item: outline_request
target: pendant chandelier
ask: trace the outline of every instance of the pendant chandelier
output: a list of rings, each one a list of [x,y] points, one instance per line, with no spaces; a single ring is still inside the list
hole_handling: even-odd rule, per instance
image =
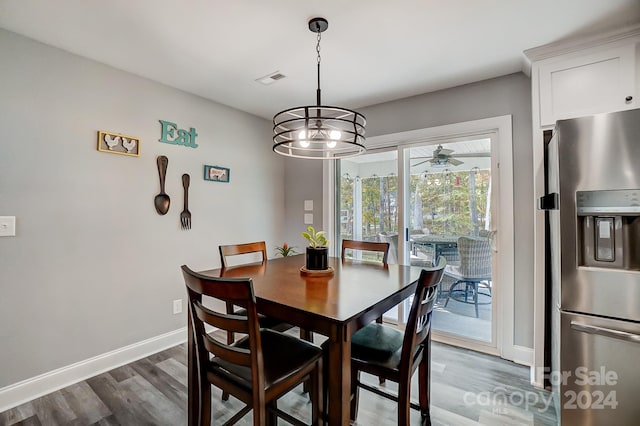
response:
[[[321,100],[320,77],[320,66],[321,62],[320,49],[321,33],[328,29],[328,21],[323,18],[312,18],[308,24],[310,30],[317,34],[316,50],[317,54],[317,80],[316,105],[291,108],[275,114],[273,121],[273,151],[279,154],[291,157],[313,159],[337,159],[350,157],[358,155],[366,151],[364,144],[366,119],[363,115],[355,111],[339,107],[322,105]]]

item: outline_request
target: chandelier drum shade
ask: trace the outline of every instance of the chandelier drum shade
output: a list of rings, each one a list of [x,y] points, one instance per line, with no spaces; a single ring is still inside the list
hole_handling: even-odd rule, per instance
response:
[[[355,111],[340,107],[322,105],[321,100],[320,77],[320,47],[321,33],[327,29],[329,23],[323,18],[314,18],[309,21],[309,29],[317,34],[317,76],[316,105],[290,108],[277,113],[273,119],[273,151],[279,154],[291,157],[313,159],[338,159],[356,156],[366,151],[364,144],[366,120],[363,115]]]

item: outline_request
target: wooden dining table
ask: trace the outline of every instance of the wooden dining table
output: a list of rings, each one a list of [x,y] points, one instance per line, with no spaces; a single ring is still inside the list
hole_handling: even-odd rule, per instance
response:
[[[228,268],[200,271],[201,274],[216,277],[248,277],[252,279],[259,312],[305,329],[328,337],[328,390],[329,399],[328,425],[349,425],[351,364],[351,335],[356,331],[403,301],[414,293],[421,269],[417,267],[392,264],[384,265],[375,263],[350,261],[329,257],[329,265],[334,270],[332,274],[306,275],[300,269],[305,263],[305,256],[299,255],[267,260],[263,263],[257,263]],[[196,425],[198,416],[198,394],[196,358],[190,319],[188,325],[188,425]]]

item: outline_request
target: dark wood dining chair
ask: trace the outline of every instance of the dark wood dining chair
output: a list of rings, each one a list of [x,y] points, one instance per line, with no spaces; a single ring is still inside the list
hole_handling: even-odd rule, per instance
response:
[[[278,416],[293,424],[306,424],[277,408],[277,399],[305,381],[309,381],[312,406],[311,425],[319,425],[322,420],[322,350],[316,345],[286,334],[260,327],[252,281],[250,278],[213,278],[196,273],[183,264],[182,269],[188,293],[189,311],[196,351],[199,393],[199,424],[209,426],[211,421],[211,384],[243,401],[247,405],[224,424],[234,424],[253,409],[253,425],[276,424]],[[246,315],[242,316],[214,311],[201,303],[204,295],[228,303],[244,306]],[[245,334],[245,337],[232,344],[225,343],[206,331],[205,325],[228,331]]]
[[[387,242],[372,242],[353,240],[342,240],[341,259],[345,261],[345,255],[347,250],[354,251],[362,251],[375,252],[382,253],[382,261],[383,265],[387,265],[387,261],[388,257],[390,244]],[[380,323],[384,322],[383,321],[382,315],[376,319],[376,322]]]
[[[266,243],[263,241],[228,245],[220,245],[219,248],[222,266],[224,268],[230,267],[229,261],[229,257],[240,255],[249,255],[257,252],[261,263],[266,263],[267,259]],[[280,320],[262,315],[259,315],[259,320],[261,327],[268,328],[283,332],[293,327],[293,326]],[[226,305],[227,309],[227,313],[233,313],[241,315],[246,315],[245,310],[234,306],[233,303],[228,302]],[[228,344],[234,343],[235,338],[235,334],[231,331],[227,332]]]
[[[382,263],[386,267],[389,253],[390,243],[386,242],[371,242],[356,240],[351,240],[347,239],[342,241],[341,254],[341,260],[346,260],[346,253],[349,251],[365,251],[369,252],[382,253]],[[377,323],[382,324],[383,322],[383,317],[381,314],[376,320]],[[386,380],[382,376],[378,378],[380,384],[384,384]]]
[[[258,242],[224,245],[220,245],[219,250],[223,269],[231,266],[229,262],[229,256],[246,255],[253,253],[257,253],[261,255],[260,262],[266,262],[267,256],[266,244],[263,240]]]
[[[265,265],[268,258],[265,241],[258,241],[258,242],[224,245],[220,245],[219,249],[222,266],[224,268],[243,264],[242,262],[231,265],[229,261],[231,256],[242,256],[245,261],[251,258],[247,255],[255,254],[255,259],[261,259],[258,261]],[[261,327],[283,332],[294,327],[292,325],[277,319],[259,314],[258,318]],[[246,315],[246,310],[233,305],[231,302],[226,302],[226,308],[228,314]],[[235,340],[235,333],[232,331],[227,331],[227,343],[232,344]],[[300,336],[312,342],[312,338],[308,338],[307,332],[300,330]],[[229,394],[223,391],[222,398],[224,401],[228,400]],[[305,391],[309,389],[305,384]]]
[[[396,329],[377,323],[369,324],[352,335],[351,419],[355,421],[358,409],[359,387],[398,402],[398,425],[403,426],[409,425],[411,407],[421,412],[422,424],[430,425],[430,381],[431,347],[431,316],[437,293],[437,286],[442,278],[446,260],[441,256],[435,267],[425,269],[421,272],[404,333]],[[361,371],[398,383],[398,394],[396,395],[360,381]],[[411,379],[417,367],[419,370],[419,405],[411,402]]]

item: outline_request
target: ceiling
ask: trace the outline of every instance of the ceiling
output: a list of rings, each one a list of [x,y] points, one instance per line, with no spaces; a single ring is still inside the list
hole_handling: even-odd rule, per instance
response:
[[[357,109],[366,106],[525,70],[523,50],[576,36],[595,33],[640,22],[640,0],[413,0],[353,0],[349,1],[253,0],[0,0],[0,27],[68,51],[268,119],[280,110],[295,106],[315,104],[316,72],[316,36],[308,30],[307,20],[318,15],[329,20],[329,28],[321,37],[323,104]],[[254,80],[277,71],[286,78],[266,86]]]

